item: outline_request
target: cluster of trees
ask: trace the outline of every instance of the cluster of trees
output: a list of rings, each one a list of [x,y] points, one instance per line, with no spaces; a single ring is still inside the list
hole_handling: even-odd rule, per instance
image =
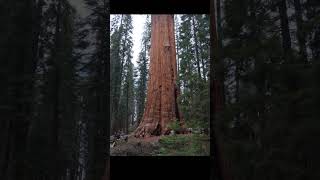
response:
[[[151,20],[150,15],[147,15],[142,34],[141,44],[141,48],[137,62],[137,67],[133,67],[132,48],[132,28],[132,19],[131,15],[115,15],[110,25],[111,27],[110,53],[111,61],[111,90],[110,94],[111,100],[111,134],[121,130],[127,133],[137,127],[141,121],[144,111],[146,98],[148,75],[148,71],[150,58]],[[209,26],[209,15],[175,15],[175,29],[178,72],[178,85],[181,90],[181,96],[179,100],[181,110],[185,120],[195,121],[205,126],[209,125],[209,80],[208,76],[209,68],[209,49],[210,45]]]
[[[210,102],[209,95],[209,52],[210,46],[209,19],[209,15],[202,15],[185,15],[177,16],[181,19],[176,24],[176,33],[178,69],[178,85],[181,90],[180,103],[182,114],[186,122],[194,122],[203,127],[209,127],[209,107]]]
[[[111,79],[110,83],[111,87],[110,92],[111,102],[111,131],[112,135],[115,131],[122,130],[128,132],[129,128],[133,121],[134,115],[134,75],[132,59],[132,48],[133,44],[132,39],[132,32],[133,28],[132,23],[132,19],[131,15],[116,15],[111,24],[110,54],[110,69]]]
[[[137,62],[138,68],[137,66],[135,77],[137,77],[136,96],[136,115],[137,121],[136,125],[138,125],[140,122],[144,112],[144,108],[146,99],[147,86],[149,67],[150,58],[151,38],[151,19],[149,15],[147,15],[145,25],[145,29],[143,33],[141,45],[142,49],[139,53],[139,58]]]
[[[219,87],[219,83],[225,85],[217,91],[215,90],[213,97],[215,117],[216,134],[219,156],[223,179],[230,179],[226,174],[232,175],[232,179],[246,180],[251,179],[318,179],[320,175],[315,164],[319,159],[319,146],[317,142],[319,135],[319,114],[317,110],[319,103],[319,71],[320,29],[319,22],[320,2],[312,0],[278,0],[274,1],[262,0],[217,0],[215,5],[216,16],[212,16],[217,20],[215,26],[218,37],[213,36],[215,53],[213,67],[214,87]],[[222,103],[218,103],[220,98]],[[219,104],[222,108],[218,109]]]
[[[1,0],[0,4],[1,20],[1,48],[0,52],[1,66],[1,82],[0,109],[2,117],[0,124],[0,137],[2,142],[0,148],[0,179],[14,180],[23,179],[74,179],[101,179],[105,175],[108,150],[106,141],[109,131],[107,127],[108,101],[107,89],[109,88],[108,75],[109,58],[108,53],[108,9],[107,2],[102,0],[84,0],[91,13],[88,17],[81,18],[67,0],[49,0],[11,1]]]

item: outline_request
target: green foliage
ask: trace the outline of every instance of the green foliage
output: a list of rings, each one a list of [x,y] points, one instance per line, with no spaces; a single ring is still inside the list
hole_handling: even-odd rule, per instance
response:
[[[135,126],[129,126],[129,131],[128,129],[129,133],[129,134],[133,132],[136,128]]]
[[[305,162],[315,163],[311,160],[319,157],[309,157],[319,146],[314,144],[315,132],[313,127],[319,124],[311,119],[320,117],[313,113],[316,94],[312,93],[316,85],[312,71],[315,67],[314,61],[307,64],[308,60],[316,58],[317,50],[313,50],[306,59],[299,55],[298,47],[295,43],[294,33],[290,33],[292,42],[283,42],[285,34],[282,26],[272,20],[280,17],[279,5],[272,1],[249,1],[225,0],[224,5],[224,18],[222,22],[223,37],[222,55],[221,59],[224,63],[225,94],[226,98],[224,110],[217,113],[216,123],[223,139],[226,155],[232,163],[231,170],[234,178],[239,180],[258,179],[317,179],[320,173],[311,173],[311,167],[306,169]],[[311,1],[297,1],[302,3],[301,7],[304,13],[314,11],[310,15],[310,20],[316,18],[314,13],[316,8],[308,7]],[[318,32],[314,29],[316,25],[309,21],[302,24],[312,24],[308,30],[302,30],[315,35],[310,37],[310,42],[316,40]],[[291,44],[290,61],[285,58],[283,44]],[[295,22],[294,16],[289,14],[289,23]],[[319,7],[319,3],[312,1],[314,6]],[[285,1],[290,5],[294,1]],[[309,142],[303,145],[302,141]]]
[[[158,155],[163,156],[208,156],[209,154],[209,137],[204,135],[197,135],[194,134],[190,135],[183,135],[163,136],[159,141],[160,145],[160,149],[159,150]]]
[[[168,126],[170,129],[176,131],[174,132],[179,132],[181,130],[181,126],[179,122],[180,121],[174,120],[168,124]]]
[[[203,128],[207,128],[209,127],[209,123],[210,121],[193,120],[188,120],[187,122],[186,120],[186,127],[189,128],[196,129]]]
[[[110,38],[110,55],[111,83],[110,81],[111,88],[110,92],[111,102],[111,134],[118,130],[124,130],[128,131],[129,123],[133,121],[135,115],[134,108],[134,93],[135,89],[134,74],[134,69],[132,61],[132,45],[133,47],[132,32],[133,27],[132,24],[132,19],[131,15],[116,15],[110,24],[113,24],[111,37]]]
[[[179,70],[178,83],[181,87],[181,94],[178,99],[181,111],[186,122],[193,120],[197,120],[203,126],[209,122],[209,87],[208,74],[207,74],[209,67],[209,35],[209,17],[206,15],[181,15],[180,20],[182,21],[178,26],[178,32],[177,49],[179,65]]]
[[[142,48],[139,54],[139,56],[137,70],[138,75],[137,80],[136,91],[135,95],[136,101],[137,111],[136,109],[137,119],[139,123],[141,119],[143,114],[145,101],[146,99],[147,84],[148,78],[148,63],[150,59],[149,54],[149,49],[151,45],[150,38],[151,40],[151,25],[150,18],[151,17],[147,16],[145,26],[145,31],[143,32],[142,41]]]

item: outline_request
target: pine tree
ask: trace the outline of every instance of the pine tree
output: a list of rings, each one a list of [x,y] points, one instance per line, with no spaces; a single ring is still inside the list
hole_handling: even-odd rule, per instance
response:
[[[90,23],[90,29],[94,38],[93,43],[94,50],[91,54],[90,60],[91,66],[89,69],[89,80],[87,92],[89,92],[87,101],[88,110],[87,112],[90,116],[88,127],[88,150],[89,154],[88,161],[88,171],[86,174],[86,179],[101,179],[105,172],[105,167],[107,160],[108,149],[106,140],[111,131],[107,128],[109,109],[107,108],[109,100],[109,95],[106,93],[109,88],[109,67],[110,57],[108,53],[109,29],[109,14],[108,16],[109,6],[108,1],[104,0],[95,1],[91,0],[86,0],[85,2],[92,12],[89,16],[88,20]]]
[[[140,53],[139,54],[139,58],[137,63],[138,65],[137,69],[139,74],[138,80],[137,81],[136,96],[137,102],[136,100],[137,112],[137,117],[136,115],[137,120],[137,124],[139,124],[143,114],[146,96],[147,85],[148,75],[148,63],[150,59],[149,52],[150,47],[151,29],[151,24],[148,16],[146,19],[145,27],[145,31],[143,32],[142,41],[142,48]]]
[[[115,29],[112,34],[110,40],[110,46],[111,44],[110,50],[110,54],[111,62],[110,60],[111,76],[111,84],[110,82],[111,88],[110,94],[111,100],[111,133],[113,134],[119,127],[117,119],[119,113],[118,112],[119,108],[121,84],[121,59],[120,52],[121,44],[120,44],[122,36],[123,26],[123,16],[121,16],[120,25],[115,27]],[[111,22],[116,24],[117,19],[115,19]]]
[[[208,76],[209,48],[209,20],[207,15],[182,15],[178,33],[179,34],[178,49],[178,57],[180,62],[179,75],[179,80],[182,86],[181,103],[182,110],[186,120],[194,121],[199,123],[203,126],[208,126],[208,119],[209,109],[207,108],[209,104],[208,97],[209,87],[207,83]]]
[[[133,91],[133,65],[131,61],[132,59],[132,52],[131,50],[133,45],[132,38],[132,17],[129,15],[123,15],[123,33],[124,38],[121,41],[122,47],[120,54],[121,59],[122,63],[122,71],[120,75],[122,83],[121,86],[121,96],[118,116],[121,126],[119,128],[125,130],[128,134],[128,127],[130,119],[130,116],[133,116],[133,104],[134,100]],[[130,108],[129,106],[130,103]]]
[[[132,19],[131,15],[120,15],[120,23],[118,27],[116,26],[115,30],[111,36],[111,70],[111,85],[112,89],[110,93],[113,98],[111,104],[112,109],[111,114],[112,134],[119,130],[128,130],[127,124],[129,126],[130,117],[133,118],[134,114],[134,106],[131,105],[134,103],[133,87],[134,89],[133,68],[131,50],[133,45],[132,38]],[[117,24],[118,17],[116,17],[112,23]]]
[[[1,135],[4,145],[0,150],[0,179],[72,179],[84,178],[83,174],[90,175],[89,179],[100,179],[105,172],[105,164],[107,151],[105,138],[108,133],[106,115],[107,95],[104,90],[108,89],[107,65],[108,59],[105,41],[97,42],[95,48],[98,61],[90,61],[88,54],[88,42],[84,39],[88,37],[88,24],[77,21],[75,9],[66,0],[45,1],[16,2],[10,2],[1,1],[0,4],[5,3],[7,8],[1,9],[1,20],[9,24],[0,31],[9,38],[0,37],[1,43],[6,49],[0,51],[1,58],[9,62],[5,63],[1,72],[9,78],[4,81],[7,91],[0,91],[7,97],[1,96],[1,108],[8,106],[11,112],[5,113],[7,120],[0,124]],[[94,18],[92,26],[101,30],[96,34],[98,39],[105,39],[101,35],[108,38],[106,26],[108,18],[106,4],[102,5],[94,12],[99,14],[100,18]],[[96,100],[88,95],[82,96],[87,89],[83,87],[92,83],[99,96]],[[85,112],[89,117],[93,114],[98,115],[90,121],[80,116]],[[84,106],[83,99],[91,101],[85,105],[90,105],[89,112]],[[85,163],[89,158],[93,163],[88,167]],[[93,81],[94,77],[101,78],[102,82]],[[94,122],[95,127],[90,126],[89,122]],[[95,70],[91,65],[100,67]],[[91,138],[89,143],[87,138]]]
[[[225,151],[233,163],[230,165],[234,179],[268,179],[272,178],[293,179],[317,177],[317,173],[312,173],[304,167],[302,161],[298,160],[296,151],[288,150],[300,145],[305,147],[297,149],[304,152],[303,158],[309,159],[307,154],[314,151],[309,146],[303,145],[302,141],[312,138],[308,132],[316,132],[310,126],[317,124],[312,120],[312,100],[313,77],[311,67],[303,56],[303,46],[299,37],[300,32],[296,34],[299,47],[294,44],[295,37],[290,32],[294,26],[290,26],[293,21],[298,21],[295,17],[290,15],[289,9],[299,11],[297,7],[289,7],[286,1],[246,1],[242,2],[231,0],[225,0],[223,8],[223,42],[222,57],[226,64],[225,92],[227,96],[225,109],[217,119],[218,129],[223,130],[219,135],[224,137]],[[252,160],[253,164],[247,164],[248,159]],[[304,134],[297,138],[297,132]],[[301,173],[295,175],[297,168]],[[265,177],[265,172],[268,172],[268,177]],[[280,161],[273,160],[281,157]],[[214,63],[214,67],[218,65]]]
[[[297,30],[297,37],[299,45],[299,52],[302,59],[307,63],[308,61],[306,45],[306,41],[305,37],[306,35],[305,31],[303,27],[304,27],[303,14],[300,0],[294,0],[295,15]]]
[[[179,79],[181,82],[182,90],[181,88],[182,93],[181,98],[182,111],[184,112],[184,116],[187,120],[191,116],[190,114],[192,98],[193,98],[193,94],[195,94],[195,89],[194,78],[197,77],[195,73],[195,68],[192,61],[193,61],[194,55],[194,49],[191,42],[192,42],[191,19],[191,15],[182,15],[181,18],[181,23],[179,27],[179,36],[178,47],[179,47],[178,51],[180,64],[179,75]]]

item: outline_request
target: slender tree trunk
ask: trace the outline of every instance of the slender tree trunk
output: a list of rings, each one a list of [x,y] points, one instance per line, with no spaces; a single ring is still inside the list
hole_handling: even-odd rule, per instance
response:
[[[176,55],[174,29],[174,22],[173,15],[152,15],[151,51],[149,76],[146,105],[141,123],[134,133],[135,137],[148,137],[154,135],[159,135],[168,134],[170,131],[168,124],[177,120],[182,126],[183,122],[179,109],[177,107],[178,87],[176,83],[177,74],[176,61]]]
[[[196,26],[194,18],[195,19],[194,15],[192,18],[193,34],[194,39],[195,43],[195,47],[196,59],[197,67],[198,71],[199,79],[201,79],[201,75],[200,64],[199,52],[198,43],[198,39],[196,33]]]
[[[60,149],[59,146],[59,131],[60,127],[59,108],[59,98],[60,80],[59,69],[57,66],[56,69],[54,71],[54,78],[53,93],[53,97],[55,97],[55,99],[52,99],[53,105],[53,124],[52,128],[53,132],[52,137],[53,142],[52,147],[53,153],[53,157],[55,157],[54,162],[52,162],[53,166],[53,172],[52,176],[56,178],[54,179],[58,179],[59,175],[59,160],[58,162],[59,157],[59,153],[58,153]]]
[[[122,57],[123,59],[121,60],[120,73],[120,86],[121,88],[121,83],[123,75],[125,63],[125,53],[123,49],[122,51]],[[121,130],[125,129],[127,119],[127,115],[126,118],[121,119],[120,122],[120,128]],[[127,34],[125,34],[124,41],[123,47],[124,45],[125,47],[125,44],[127,40]],[[119,107],[120,109],[119,105],[118,108],[117,112],[119,113]],[[120,105],[120,100],[119,103]],[[119,114],[118,115],[119,117]]]
[[[179,67],[180,69],[179,54],[179,45],[178,40],[176,43],[176,49],[177,53],[176,51],[177,58],[176,56],[177,60],[177,76],[178,80],[177,82],[179,90],[180,92],[181,84],[179,78],[179,69],[180,71]],[[175,35],[176,40],[180,39],[179,38],[179,33],[176,33],[176,37]],[[175,26],[176,31],[175,32],[178,30],[178,24],[176,21]]]
[[[98,86],[96,86],[98,100],[96,101],[97,105],[93,112],[97,112],[97,117],[95,120],[92,133],[94,142],[93,145],[92,153],[90,158],[92,161],[93,166],[89,168],[93,171],[92,174],[92,179],[101,179],[104,173],[107,157],[109,153],[108,141],[109,133],[108,123],[109,115],[109,111],[107,103],[109,102],[109,95],[106,90],[109,89],[109,72],[109,67],[110,57],[108,54],[108,42],[110,42],[109,36],[107,32],[109,31],[109,26],[107,10],[107,2],[103,0],[103,4],[99,7],[102,7],[98,14],[96,23],[99,24],[96,36],[96,40],[98,43],[97,49],[98,47],[97,60],[98,62],[97,67],[97,75],[96,79],[98,83]]]
[[[28,115],[25,117],[29,117],[29,119],[31,126],[35,123],[32,119],[32,113],[33,113],[35,109],[34,100],[35,96],[35,92],[34,91],[36,70],[40,59],[43,58],[43,43],[40,42],[40,38],[42,30],[41,23],[42,23],[43,15],[42,16],[43,11],[43,7],[46,3],[42,0],[38,0],[40,1],[33,0],[33,11],[32,15],[33,27],[32,44],[33,42],[32,49],[32,60],[29,65],[31,77],[25,88],[27,90],[29,90],[29,94],[27,96],[31,99],[27,105]],[[31,136],[32,130],[30,129],[27,136],[26,137],[27,140],[26,145],[26,152],[28,155],[31,151]],[[32,172],[31,170],[26,168],[24,174],[26,180],[28,179],[32,179]],[[28,162],[28,157],[27,160]]]
[[[127,79],[127,85],[126,89],[127,87],[126,102],[126,134],[128,134],[129,130],[129,82],[128,82],[129,80]]]
[[[221,0],[216,0],[217,18],[217,31],[219,38],[218,40],[220,48],[222,48],[223,47],[222,42],[222,33],[221,20],[222,22],[221,13]]]
[[[52,72],[50,72],[50,74],[52,86],[49,87],[49,99],[48,103],[54,103],[48,107],[52,107],[52,126],[51,132],[49,136],[50,138],[52,157],[50,173],[52,179],[55,180],[59,178],[60,176],[59,169],[58,154],[60,147],[59,149],[59,145],[58,138],[60,125],[59,110],[59,97],[60,81],[59,58],[58,54],[59,54],[61,44],[60,41],[61,14],[62,3],[61,0],[56,1],[58,2],[57,6],[55,32],[55,44],[52,56]]]
[[[300,0],[294,0],[295,14],[297,29],[297,37],[299,45],[300,51],[300,55],[306,63],[308,62],[307,55],[306,45],[305,34],[303,27],[303,23],[302,14],[301,4]]]
[[[119,67],[119,72],[117,71],[116,73],[120,73],[118,74],[113,75],[119,78],[117,78],[118,81],[116,85],[114,87],[115,97],[111,98],[113,99],[112,108],[113,106],[113,113],[115,117],[112,120],[116,121],[114,123],[113,121],[112,127],[113,131],[117,131],[119,130],[120,122],[118,118],[119,114],[119,105],[120,99],[121,93],[120,95],[121,89],[122,71],[123,61],[120,62],[120,68],[117,64],[118,69]],[[123,14],[121,17],[119,29],[118,38],[117,36],[120,46],[121,44],[120,40],[121,41],[123,29]],[[118,57],[120,57],[120,47],[118,47],[117,52]]]
[[[202,67],[203,71],[203,78],[205,82],[206,80],[206,66],[203,58],[201,58]]]
[[[240,72],[239,68],[240,70],[240,64],[238,60],[236,63],[236,75],[235,73],[236,79],[235,77],[236,81],[236,92],[235,94],[236,102],[239,103],[239,92],[240,78]]]
[[[220,51],[219,54],[221,61],[221,65],[223,69],[222,73],[221,74],[221,83],[222,81],[221,89],[223,96],[223,102],[225,102],[225,93],[224,95],[225,89],[224,82],[225,78],[224,73],[224,65],[221,58],[223,57],[223,44],[222,40],[223,38],[222,29],[222,25],[221,8],[221,0],[216,0],[217,18],[217,23],[216,21],[217,27],[217,36],[219,36],[218,40],[219,46]]]
[[[215,177],[212,177],[212,179],[231,180],[231,175],[229,169],[230,169],[229,164],[226,159],[225,155],[224,155],[222,134],[218,127],[216,122],[218,119],[218,114],[222,112],[224,107],[222,85],[223,85],[222,76],[223,73],[222,64],[219,53],[220,53],[219,41],[217,33],[216,22],[216,6],[215,1],[211,1],[210,7],[211,11],[211,29],[210,33],[213,43],[213,48],[211,48],[211,55],[213,59],[213,65],[210,66],[211,70],[210,73],[210,77],[212,81],[210,88],[211,93],[210,94],[210,98],[214,100],[210,102],[210,106],[213,114],[210,125],[213,146],[211,149],[211,154],[213,157],[214,164],[213,168],[213,172]]]
[[[284,57],[286,62],[289,63],[289,61],[293,61],[291,59],[291,41],[289,25],[288,19],[287,10],[286,0],[280,0],[279,3],[279,9],[281,28],[282,40],[282,44],[284,53]]]

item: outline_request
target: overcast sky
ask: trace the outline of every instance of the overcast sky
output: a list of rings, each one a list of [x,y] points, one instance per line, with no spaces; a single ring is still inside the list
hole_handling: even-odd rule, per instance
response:
[[[137,64],[139,53],[141,49],[141,42],[142,36],[144,29],[144,27],[146,19],[146,15],[132,15],[133,31],[133,61],[132,61],[135,67],[137,66]]]

